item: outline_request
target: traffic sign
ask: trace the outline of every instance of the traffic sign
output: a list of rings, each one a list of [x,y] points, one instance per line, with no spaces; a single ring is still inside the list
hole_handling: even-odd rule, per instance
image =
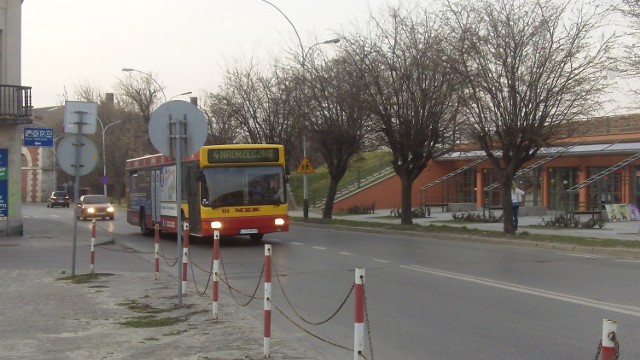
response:
[[[148,131],[150,139],[155,148],[163,154],[169,156],[174,159],[177,152],[176,145],[180,144],[181,148],[185,148],[187,152],[181,151],[182,157],[195,154],[204,145],[208,132],[207,123],[203,112],[195,105],[185,101],[179,100],[174,100],[161,104],[151,115],[148,127]],[[179,143],[175,139],[183,139]]]
[[[305,156],[299,165],[296,171],[299,174],[307,174],[314,173],[315,171],[308,158],[306,157]]]
[[[64,136],[58,147],[56,154],[57,161],[61,168],[68,174],[74,176],[83,176],[93,171],[97,163],[98,152],[95,143],[87,136],[79,134],[73,134]],[[77,149],[80,149],[79,158],[78,157]]]
[[[50,128],[25,128],[23,134],[23,146],[31,146],[52,147],[54,142],[54,130]]]

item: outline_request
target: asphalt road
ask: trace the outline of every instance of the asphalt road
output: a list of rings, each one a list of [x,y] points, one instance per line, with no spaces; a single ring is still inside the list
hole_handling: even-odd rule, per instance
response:
[[[511,246],[484,244],[391,234],[372,234],[326,228],[320,229],[294,224],[288,233],[266,235],[265,242],[273,245],[273,300],[275,305],[314,336],[305,332],[274,310],[274,337],[296,338],[331,359],[350,358],[350,352],[341,348],[353,346],[353,296],[349,297],[342,310],[324,325],[308,325],[290,310],[289,303],[307,320],[314,323],[326,320],[339,308],[352,286],[356,267],[365,267],[367,314],[373,356],[367,352],[367,359],[586,359],[595,357],[604,318],[617,320],[622,359],[640,359],[640,343],[636,340],[640,329],[640,261],[601,256],[587,256],[550,250]],[[259,286],[257,295],[262,297],[260,281],[264,248],[245,239],[224,239],[221,250],[225,277],[231,286],[249,295]],[[137,229],[123,222],[123,216],[118,216],[114,222],[99,221],[98,240],[113,238],[143,252],[153,252],[152,238],[138,235]],[[189,250],[194,265],[195,282],[202,291],[207,281],[211,258],[211,245],[205,241],[194,242]],[[43,207],[28,211],[43,212],[54,221],[68,222],[67,209],[47,209]],[[175,236],[162,236],[162,249],[168,258],[177,254]],[[249,311],[261,318],[263,302],[255,299],[248,305]],[[88,236],[88,222],[80,224],[79,231]],[[249,301],[245,296],[234,294],[239,303]],[[86,260],[79,260],[79,266],[87,266]],[[230,291],[221,285],[221,291]]]

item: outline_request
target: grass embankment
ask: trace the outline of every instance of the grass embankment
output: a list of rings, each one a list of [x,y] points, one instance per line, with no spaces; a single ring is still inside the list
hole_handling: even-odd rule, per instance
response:
[[[391,166],[392,152],[374,151],[370,152],[361,153],[352,158],[349,168],[338,186],[338,191],[353,184],[358,184],[365,185],[365,179]],[[323,200],[326,196],[329,186],[329,174],[326,165],[318,166],[318,160],[310,159],[315,171],[314,173],[307,176],[308,186],[308,198],[311,203]],[[291,168],[290,185],[296,201],[301,207],[303,200],[303,175],[295,173],[296,168]]]

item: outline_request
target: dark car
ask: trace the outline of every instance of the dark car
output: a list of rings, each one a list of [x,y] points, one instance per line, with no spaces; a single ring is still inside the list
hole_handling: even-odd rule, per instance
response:
[[[114,218],[114,208],[106,196],[102,195],[85,195],[81,196],[76,208],[76,216],[78,220],[86,220],[94,218],[99,218],[113,220]]]
[[[66,191],[53,191],[47,201],[47,207],[51,207],[52,208],[56,206],[65,207],[69,207],[69,204],[70,198]]]

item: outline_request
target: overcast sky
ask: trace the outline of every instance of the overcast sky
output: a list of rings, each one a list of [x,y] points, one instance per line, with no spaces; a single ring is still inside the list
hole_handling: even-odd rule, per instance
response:
[[[59,105],[65,88],[71,97],[78,84],[95,84],[104,92],[115,92],[114,87],[118,77],[127,75],[120,70],[127,67],[154,74],[155,79],[164,86],[167,98],[191,90],[194,97],[215,90],[220,83],[225,68],[239,61],[244,64],[253,57],[268,64],[273,57],[285,56],[288,51],[299,49],[299,44],[292,27],[276,9],[260,0],[24,0],[22,7],[22,85],[31,86],[34,107]],[[398,3],[393,0],[269,0],[290,18],[306,47],[320,41],[334,38],[337,31],[351,29],[354,23],[365,23],[370,12],[377,12],[388,3]]]
[[[266,67],[274,57],[286,57],[290,51],[299,51],[299,44],[292,27],[276,9],[261,0],[24,0],[22,7],[22,85],[31,86],[34,107],[61,105],[65,88],[71,100],[76,100],[73,95],[79,84],[91,84],[99,87],[102,92],[116,92],[114,87],[119,77],[128,75],[120,70],[126,67],[153,74],[155,79],[165,87],[165,93],[168,98],[192,90],[192,96],[202,97],[206,91],[214,91],[220,84],[225,69],[236,63],[245,64],[252,58]],[[317,42],[334,38],[337,32],[352,30],[356,25],[365,26],[370,13],[378,14],[388,3],[395,4],[403,0],[268,0],[285,13],[297,29],[305,48]],[[603,114],[626,113],[630,111],[628,105],[639,103],[625,91],[630,82],[617,79],[620,90],[614,97],[618,103],[608,105]]]

